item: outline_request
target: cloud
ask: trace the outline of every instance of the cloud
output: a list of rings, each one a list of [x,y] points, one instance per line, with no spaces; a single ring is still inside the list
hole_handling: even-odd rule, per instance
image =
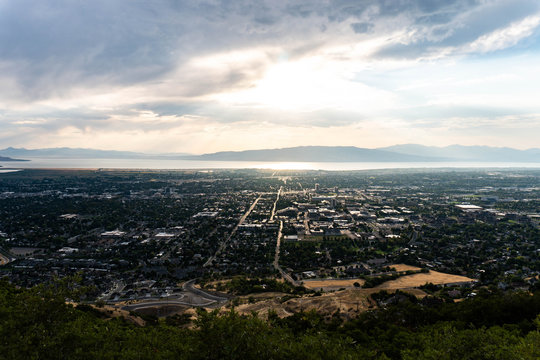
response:
[[[190,147],[200,149],[197,140],[206,146],[234,148],[242,145],[242,136],[233,136],[235,131],[244,137],[255,136],[271,145],[273,139],[265,133],[281,136],[294,144],[294,136],[285,135],[287,131],[302,132],[310,142],[327,130],[337,137],[326,142],[339,142],[338,129],[359,134],[359,128],[370,129],[370,134],[386,141],[403,133],[413,138],[441,128],[447,119],[514,118],[540,112],[534,98],[540,78],[534,48],[540,22],[540,3],[532,0],[392,0],[234,1],[222,0],[137,2],[116,0],[81,2],[58,0],[44,2],[27,0],[0,1],[0,144],[32,144],[37,137],[53,145],[71,145],[100,138],[100,146],[125,146],[112,139],[133,137],[133,147],[144,147],[144,137],[155,139],[147,143],[162,148],[167,144],[180,151],[190,151]],[[220,137],[225,135],[237,142],[228,145]],[[160,135],[169,140],[160,143]],[[174,143],[174,135],[183,141]]]
[[[67,1],[40,2],[22,1],[5,3],[0,16],[0,55],[2,62],[10,64],[12,73],[16,78],[21,91],[26,99],[43,98],[55,93],[62,93],[68,88],[86,83],[91,86],[103,81],[115,84],[124,84],[136,81],[144,81],[164,73],[174,64],[173,50],[177,47],[178,40],[166,35],[174,31],[176,23],[165,13],[155,13],[149,6],[137,7],[131,2],[97,1],[89,3],[78,3]],[[163,18],[171,21],[162,29]]]
[[[374,26],[373,24],[364,22],[365,23],[353,23],[352,22],[351,27],[355,33],[360,34],[369,33],[373,31]]]
[[[306,56],[325,47],[358,42],[355,33],[387,38],[386,44],[376,55],[418,58],[451,46],[463,46],[478,41],[491,41],[486,36],[538,9],[536,2],[523,0],[487,2],[461,1],[332,1],[289,1],[285,2],[265,1],[255,4],[249,1],[158,1],[146,3],[114,0],[107,1],[101,0],[83,3],[64,0],[45,2],[22,0],[15,2],[3,1],[0,16],[0,73],[3,80],[11,83],[10,90],[0,89],[2,98],[28,102],[58,96],[70,96],[71,90],[83,87],[132,86],[166,78],[198,57],[245,49],[279,48],[293,56]],[[243,77],[242,64],[238,63],[230,72],[229,82]],[[203,81],[184,81],[182,87],[191,86],[194,90],[184,90],[196,95],[203,90],[197,88]],[[213,86],[215,81],[206,81],[208,87]],[[516,44],[510,41],[503,43],[509,46]],[[481,52],[484,47],[475,45]],[[343,32],[347,26],[351,31]]]
[[[535,14],[540,13],[540,4],[536,2],[523,0],[509,1],[482,1],[474,6],[461,2],[455,2],[453,6],[436,12],[427,13],[418,13],[409,19],[409,24],[402,27],[401,31],[396,36],[396,41],[390,42],[376,53],[376,57],[407,58],[412,59],[436,57],[454,55],[461,55],[465,48],[470,52],[485,52],[485,47],[479,46],[480,42],[484,44],[495,36],[500,37],[503,33],[507,38],[511,37],[517,41],[499,42],[496,50],[506,49],[514,45],[520,40],[533,34],[532,29],[537,26],[531,19],[536,18]],[[520,25],[525,28],[518,34],[514,34]],[[475,43],[479,44],[471,47]]]
[[[540,15],[533,15],[535,16],[530,16],[522,20],[511,24],[507,27],[482,36],[466,46],[466,51],[473,52],[490,52],[507,48],[516,45],[519,41],[532,35],[534,31],[540,24]]]

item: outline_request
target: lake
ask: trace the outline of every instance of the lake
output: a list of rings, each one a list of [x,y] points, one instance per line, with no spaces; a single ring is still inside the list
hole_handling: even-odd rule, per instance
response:
[[[41,168],[72,169],[179,169],[269,169],[284,170],[288,169],[297,170],[320,170],[339,171],[364,170],[422,168],[428,169],[439,168],[540,168],[540,163],[468,162],[274,162],[252,161],[205,161],[161,159],[71,159],[49,158],[31,158],[26,162],[0,162],[3,167],[0,172],[6,172],[10,169]]]

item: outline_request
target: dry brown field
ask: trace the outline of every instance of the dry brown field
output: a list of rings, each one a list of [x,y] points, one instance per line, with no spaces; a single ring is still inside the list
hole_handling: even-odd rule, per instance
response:
[[[408,270],[416,271],[421,269],[421,268],[409,265],[403,264],[392,264],[394,265],[389,265],[390,268],[395,268],[397,272],[406,271],[410,271]]]
[[[362,279],[331,279],[327,280],[303,280],[303,286],[309,289],[318,290],[322,289],[324,291],[333,291],[345,288],[354,288],[354,283],[356,282],[362,285],[366,282]]]
[[[428,283],[432,283],[436,285],[460,282],[466,282],[473,281],[473,279],[463,276],[443,273],[435,271],[429,271],[429,273],[422,273],[403,276],[395,280],[388,281],[377,286],[376,289],[401,289],[418,287]],[[321,279],[315,280],[304,280],[303,284],[306,288],[314,290],[333,291],[344,289],[354,289],[354,283],[357,282],[362,285],[366,282],[362,279],[331,279],[327,280]],[[388,267],[394,268],[399,272],[411,270],[415,272],[421,268],[404,264],[393,264]]]
[[[443,273],[434,271],[429,271],[429,273],[421,273],[403,276],[397,279],[385,282],[374,288],[379,289],[402,289],[422,286],[427,283],[431,283],[436,285],[445,284],[474,281],[475,280],[464,276]]]
[[[262,317],[266,317],[269,311],[273,309],[279,317],[286,317],[300,311],[307,311],[314,310],[330,316],[338,311],[342,318],[347,319],[354,317],[359,313],[376,307],[376,303],[369,297],[382,289],[373,289],[349,289],[331,293],[324,294],[320,296],[307,296],[294,298],[281,302],[281,297],[261,301],[251,304],[246,304],[235,307],[235,311],[241,314],[250,314],[254,312]],[[418,289],[409,289],[405,291],[420,298],[424,297],[426,293]],[[222,311],[229,311],[229,308],[222,308]],[[390,292],[396,291],[394,290],[387,290]]]

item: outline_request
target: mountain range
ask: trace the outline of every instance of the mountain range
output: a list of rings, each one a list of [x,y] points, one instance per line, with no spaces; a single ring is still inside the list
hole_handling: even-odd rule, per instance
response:
[[[521,150],[505,147],[471,146],[454,145],[443,147],[426,146],[415,144],[406,144],[372,149],[355,147],[351,146],[304,146],[274,149],[217,152],[199,155],[180,153],[152,154],[124,151],[112,151],[92,149],[68,148],[49,148],[41,149],[7,148],[0,151],[0,161],[7,161],[1,157],[36,158],[67,158],[74,159],[78,158],[113,159],[158,159],[212,161],[260,161],[283,162],[500,162],[523,163],[540,163],[540,148]]]
[[[277,149],[252,150],[233,152],[220,152],[193,156],[193,159],[200,160],[226,161],[230,160],[235,161],[266,161],[289,162],[396,162],[415,162],[438,161],[442,159],[421,155],[423,154],[407,154],[379,149],[370,149],[347,146],[303,146]]]
[[[19,159],[15,159],[10,157],[0,156],[0,162],[4,162],[19,161],[29,161],[27,160]]]
[[[433,157],[451,159],[451,161],[470,161],[503,162],[540,162],[540,148],[534,148],[525,150],[521,150],[505,147],[471,146],[454,145],[443,147],[426,146],[414,144],[407,144],[403,145],[396,145],[379,149],[402,154],[415,155],[424,155],[428,154]]]
[[[25,158],[50,158],[89,159],[93,158],[100,159],[118,159],[161,158],[166,158],[170,156],[174,157],[190,155],[185,153],[163,154],[157,154],[159,155],[127,151],[105,150],[82,148],[70,148],[66,147],[56,148],[30,149],[10,147],[0,150],[0,156],[15,156]]]

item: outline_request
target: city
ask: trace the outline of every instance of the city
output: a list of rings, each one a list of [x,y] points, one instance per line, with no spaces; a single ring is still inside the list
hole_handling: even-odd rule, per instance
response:
[[[83,285],[92,289],[85,294],[87,301],[121,305],[150,301],[157,308],[165,302],[186,306],[229,306],[234,294],[224,284],[238,276],[253,279],[285,281],[290,284],[287,292],[309,296],[316,292],[332,292],[349,289],[413,289],[433,285],[441,296],[460,298],[474,295],[477,287],[526,290],[538,288],[540,240],[540,172],[533,170],[465,170],[407,170],[352,172],[248,170],[143,171],[24,170],[0,175],[0,244],[3,256],[0,274],[16,284],[27,287],[81,272]],[[273,287],[258,286],[257,293],[274,291]],[[184,282],[196,283],[187,290]]]

